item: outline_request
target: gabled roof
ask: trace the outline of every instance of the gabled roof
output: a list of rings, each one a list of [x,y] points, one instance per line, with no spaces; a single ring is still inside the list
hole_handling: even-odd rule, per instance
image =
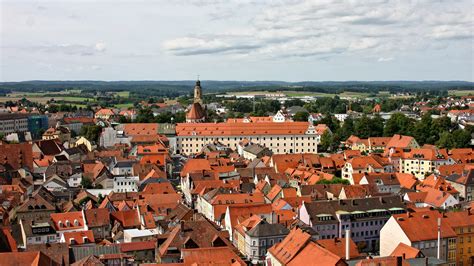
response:
[[[143,190],[142,191],[143,194],[175,194],[176,192],[170,182],[163,182],[161,183],[153,183],[147,184]]]
[[[364,169],[368,167],[369,165],[376,169],[384,168],[382,167],[384,166],[372,156],[363,156],[359,157],[355,157],[349,160],[347,163],[351,165],[353,169]]]
[[[125,253],[127,252],[136,251],[153,250],[156,248],[157,242],[156,240],[151,240],[149,241],[142,241],[127,243],[121,243],[120,246],[120,251]]]
[[[289,234],[284,238],[282,242],[276,244],[267,251],[272,254],[281,264],[285,265],[289,263],[310,241],[311,236],[300,229],[296,228],[291,230]]]
[[[189,159],[185,164],[182,169],[180,174],[182,177],[187,175],[189,173],[204,171],[212,171],[210,163],[207,159]]]
[[[105,226],[110,224],[110,213],[108,209],[102,208],[104,209],[100,209],[94,208],[96,209],[90,209],[85,211],[86,220],[88,227],[96,227]]]
[[[118,221],[122,226],[126,228],[137,227],[137,228],[141,226],[140,220],[138,216],[137,210],[129,210],[125,211],[121,211],[113,212],[111,214],[112,219]]]
[[[316,241],[316,243],[332,253],[342,258],[345,258],[346,244],[346,238],[335,238],[333,239],[321,239]],[[349,239],[349,251],[350,257],[351,259],[360,257],[361,255],[358,250],[358,248],[355,242],[351,239]]]
[[[122,125],[124,126],[123,130],[124,132],[127,136],[146,135],[156,135],[158,134],[159,124],[155,123],[129,123]]]
[[[200,120],[204,118],[206,114],[200,103],[193,103],[191,106],[191,108],[187,114],[186,115],[186,119],[191,120]]]
[[[266,222],[266,220],[261,220],[259,223],[245,233],[252,237],[262,237],[279,236],[286,235],[290,232],[289,231],[284,225],[278,223],[274,224],[269,224],[271,223]]]
[[[26,167],[32,171],[33,169],[33,155],[32,144],[28,143],[12,144],[7,144],[0,141],[0,165],[7,165],[11,166],[15,170],[24,167]]]
[[[160,255],[165,255],[170,248],[176,248],[181,249],[186,246],[187,243],[192,243],[197,248],[202,248],[217,247],[214,243],[220,242],[218,243],[224,246],[232,247],[232,244],[224,236],[223,232],[218,230],[208,221],[201,217],[198,217],[198,219],[193,221],[185,221],[172,228],[165,242],[159,248]]]
[[[184,262],[184,266],[199,265],[222,265],[243,266],[247,265],[231,248],[227,247],[213,247],[211,248],[182,249],[182,255]]]
[[[93,233],[90,229],[86,231],[66,232],[64,232],[64,236],[65,242],[69,244],[70,245],[79,245],[89,243],[94,243],[95,241]]]
[[[390,255],[390,256],[394,257],[398,257],[400,256],[405,258],[408,259],[420,257],[422,254],[420,250],[411,246],[407,245],[404,243],[399,243],[397,247],[394,249]]]
[[[43,253],[39,251],[27,251],[25,252],[12,252],[0,253],[0,265],[25,265],[38,266],[55,265],[53,260],[47,256]]]
[[[80,211],[73,211],[75,212],[59,213],[53,213],[50,215],[55,228],[57,231],[66,230],[79,229],[84,228],[84,220],[83,213]]]
[[[48,210],[51,211],[55,211],[55,207],[49,202],[45,199],[39,194],[34,195],[36,196],[32,196],[27,199],[23,204],[18,207],[17,212],[29,212],[38,210],[40,211],[44,211]]]
[[[418,182],[418,180],[414,175],[407,173],[395,173],[396,178],[397,178],[399,183],[402,188],[413,189]]]
[[[414,142],[414,138],[410,136],[407,136],[395,134],[395,136],[394,134],[388,143],[387,143],[386,147],[389,148],[409,148],[413,140]]]
[[[310,242],[286,265],[291,266],[295,266],[306,265],[309,261],[313,261],[313,262],[317,261],[321,265],[347,265],[342,258],[326,249],[318,245],[313,242]]]
[[[411,242],[415,242],[433,240],[437,240],[438,229],[438,224],[437,220],[443,216],[437,211],[426,211],[424,212],[417,212],[406,214],[398,214],[392,216],[395,222],[399,225],[406,235]],[[450,224],[446,222],[441,222],[441,238],[456,237],[456,234],[451,227]]]

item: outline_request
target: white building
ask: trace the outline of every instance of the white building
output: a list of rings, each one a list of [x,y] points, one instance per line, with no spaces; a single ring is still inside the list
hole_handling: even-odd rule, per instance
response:
[[[116,176],[118,177],[114,177],[113,186],[113,191],[116,192],[137,192],[138,190],[138,185],[139,177],[137,176]]]

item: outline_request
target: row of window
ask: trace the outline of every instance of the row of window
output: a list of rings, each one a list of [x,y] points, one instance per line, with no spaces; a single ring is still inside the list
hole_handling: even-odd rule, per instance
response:
[[[242,140],[246,138],[250,140],[260,140],[260,138],[265,141],[266,140],[272,140],[275,138],[276,140],[280,140],[280,138],[283,140],[293,140],[293,138],[296,140],[315,139],[319,136],[303,136],[305,137],[247,137],[223,137],[209,138],[211,137],[202,138],[201,141],[213,141],[211,140],[223,141],[228,140],[226,141],[237,140]],[[194,138],[191,137],[187,138],[182,138],[182,141],[196,141],[198,137]]]
[[[300,149],[302,150],[297,149],[296,148],[294,152],[293,149],[280,149],[272,150],[276,153],[284,153],[282,154],[297,152],[295,153],[304,152],[311,152],[316,153],[316,149],[315,148],[311,149],[312,148],[309,148],[305,149]],[[192,153],[196,153],[200,151],[198,148],[194,148],[196,149],[182,149],[181,151],[187,154]],[[180,153],[180,151],[178,148],[177,153]],[[271,147],[270,149],[272,149]]]

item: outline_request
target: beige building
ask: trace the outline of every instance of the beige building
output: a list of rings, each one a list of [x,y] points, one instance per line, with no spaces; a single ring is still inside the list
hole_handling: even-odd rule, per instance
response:
[[[311,124],[307,122],[262,122],[248,123],[240,122],[208,123],[181,123],[176,125],[176,145],[175,149],[177,153],[186,154],[199,153],[204,145],[217,141],[236,150],[240,141],[246,139],[253,143],[264,146],[271,150],[274,154],[299,153],[317,153],[317,146],[319,142],[319,134],[315,127]]]

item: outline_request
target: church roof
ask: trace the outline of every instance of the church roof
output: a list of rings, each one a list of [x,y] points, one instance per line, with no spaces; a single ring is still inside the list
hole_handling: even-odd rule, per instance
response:
[[[189,120],[199,120],[205,117],[205,112],[200,103],[193,103],[189,112],[187,113],[186,118]]]

